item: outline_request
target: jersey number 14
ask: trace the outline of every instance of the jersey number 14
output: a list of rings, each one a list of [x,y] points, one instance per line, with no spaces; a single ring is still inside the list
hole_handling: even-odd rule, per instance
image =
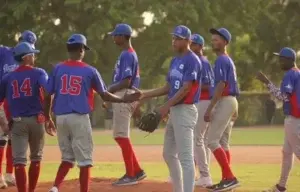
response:
[[[69,75],[65,74],[61,77],[61,85],[60,94],[67,95],[67,94],[72,95],[79,95],[81,91],[82,76]]]
[[[13,99],[21,97],[20,96],[20,92],[25,94],[23,95],[26,96],[32,96],[32,90],[30,78],[25,78],[22,83],[20,87],[19,88],[19,84],[17,80],[13,80],[11,84],[13,88],[13,93],[12,97]]]

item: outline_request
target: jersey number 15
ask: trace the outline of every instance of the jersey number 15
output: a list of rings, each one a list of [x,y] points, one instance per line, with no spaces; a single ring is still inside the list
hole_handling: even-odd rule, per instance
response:
[[[61,85],[60,94],[67,95],[65,94],[74,95],[78,95],[80,94],[82,85],[81,86],[82,80],[82,76],[69,75],[65,74],[61,77]]]

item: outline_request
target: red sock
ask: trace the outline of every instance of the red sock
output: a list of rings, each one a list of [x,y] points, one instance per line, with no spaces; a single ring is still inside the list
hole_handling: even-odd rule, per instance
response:
[[[0,174],[2,174],[2,167],[3,161],[4,151],[4,147],[0,147]]]
[[[13,172],[13,162],[12,153],[11,140],[8,140],[8,144],[6,148],[6,173],[12,174]]]
[[[79,176],[80,184],[80,192],[88,192],[89,188],[90,174],[90,168],[92,167],[81,167],[80,170],[80,178]]]
[[[60,165],[55,179],[54,186],[58,188],[59,188],[59,187],[63,181],[65,177],[68,173],[71,168],[73,168],[73,164],[69,162],[63,161]]]
[[[16,183],[18,191],[19,192],[27,192],[26,188],[27,182],[27,177],[25,167],[25,165],[24,165],[19,164],[15,165],[15,175]]]
[[[231,164],[231,155],[229,150],[224,150],[226,155],[227,160],[229,165]]]
[[[223,148],[217,148],[217,149],[213,151],[213,153],[220,166],[222,170],[222,179],[233,179],[234,177],[234,176],[228,163],[228,162],[225,151],[224,152]]]
[[[133,161],[134,171],[135,175],[142,171],[142,170],[135,155],[135,153],[133,149],[131,144],[130,144],[133,156]]]
[[[29,181],[29,188],[28,192],[34,192],[37,184],[40,172],[40,162],[38,161],[36,162],[31,162],[29,169],[28,175]]]
[[[122,153],[125,165],[126,170],[126,174],[131,177],[134,177],[135,175],[134,171],[133,158],[133,153],[131,144],[129,140],[129,138],[123,138],[117,137],[119,138],[115,138],[116,141],[119,145],[122,151]]]

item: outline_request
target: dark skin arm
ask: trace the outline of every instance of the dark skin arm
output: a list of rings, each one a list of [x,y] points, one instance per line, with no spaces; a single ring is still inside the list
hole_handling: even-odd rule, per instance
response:
[[[114,93],[123,89],[127,89],[130,88],[131,82],[131,78],[129,77],[127,78],[126,78],[119,82],[111,85],[109,86],[108,90],[110,93]]]
[[[158,108],[158,112],[159,110],[163,118],[164,117],[167,115],[170,108],[171,107],[175,105],[183,99],[188,93],[190,91],[193,84],[193,81],[188,81],[190,82],[184,82],[183,85],[174,96],[165,103],[165,104]]]
[[[225,85],[226,85],[224,81],[220,81],[217,85],[212,99],[210,104],[207,109],[204,117],[205,121],[208,122],[211,120],[211,114],[212,110],[215,106],[217,102],[221,99],[223,91],[224,91]]]
[[[148,90],[142,90],[142,97],[143,101],[145,99],[156,97],[162,96],[168,94],[170,88],[169,84],[167,84],[164,86],[159,88]]]
[[[45,94],[44,99],[44,114],[46,118],[45,131],[46,129],[47,134],[51,135],[49,136],[54,136],[55,132],[56,132],[56,128],[51,116],[52,110],[51,112],[52,106],[52,102],[53,98],[52,95],[48,94]]]

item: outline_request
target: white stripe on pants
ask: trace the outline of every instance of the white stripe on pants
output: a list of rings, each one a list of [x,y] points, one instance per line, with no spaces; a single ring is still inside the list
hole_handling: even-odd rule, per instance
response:
[[[180,104],[175,106],[171,107],[170,112],[170,117],[167,124],[164,141],[163,156],[167,165],[168,166],[173,185],[173,192],[194,192],[194,180],[195,174],[194,159],[193,138],[194,128],[196,124],[198,114],[197,109],[195,105]]]

